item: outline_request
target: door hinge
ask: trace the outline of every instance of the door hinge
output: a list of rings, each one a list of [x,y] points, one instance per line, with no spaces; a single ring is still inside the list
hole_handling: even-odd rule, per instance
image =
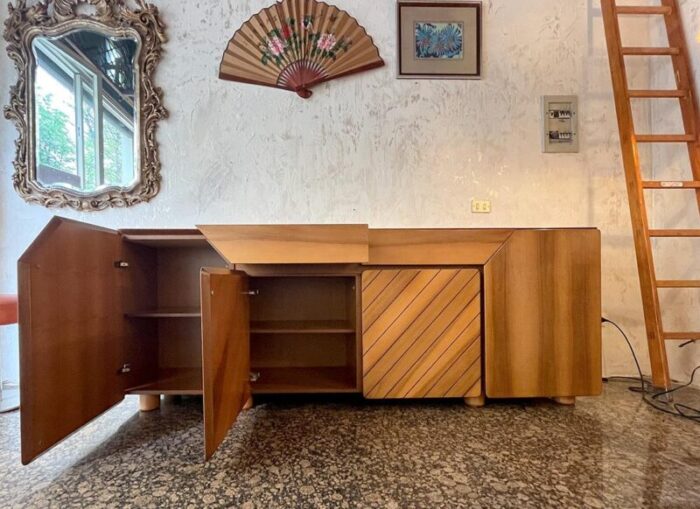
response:
[[[122,269],[130,268],[128,267],[130,266],[129,262],[119,260],[121,261],[116,261],[114,264],[115,268]]]
[[[132,364],[126,363],[118,370],[118,374],[126,374],[131,372],[131,365]]]
[[[262,375],[258,372],[250,372],[249,377],[249,381],[252,382],[256,382],[260,380],[261,376]]]

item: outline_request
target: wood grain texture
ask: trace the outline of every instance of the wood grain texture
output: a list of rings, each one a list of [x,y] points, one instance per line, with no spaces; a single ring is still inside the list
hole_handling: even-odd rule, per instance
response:
[[[616,6],[615,10],[618,14],[623,15],[667,15],[672,13],[672,8],[665,6]]]
[[[601,10],[604,22],[618,123],[632,225],[643,306],[646,331],[654,384],[660,387],[668,387],[671,382],[668,370],[668,363],[665,346],[662,335],[662,319],[660,311],[658,295],[655,285],[655,270],[652,247],[649,235],[650,225],[647,211],[642,174],[640,170],[632,106],[628,97],[629,86],[626,73],[626,62],[623,53],[623,46],[615,0],[601,0]]]
[[[277,266],[279,272],[274,276],[268,272],[265,277],[250,278],[250,287],[255,293],[251,298],[251,357],[252,371],[261,374],[260,378],[252,387],[254,392],[287,392],[328,393],[336,389],[342,392],[360,392],[358,371],[360,354],[358,336],[359,332],[357,291],[358,279],[353,273],[341,277],[332,275],[336,266],[327,266],[328,275],[307,276],[300,273],[291,276],[286,274],[285,266]]]
[[[574,397],[556,397],[552,400],[559,405],[566,406],[575,406],[576,402],[576,398]]]
[[[365,397],[372,399],[474,397],[481,395],[481,321],[480,276],[476,269],[440,269],[368,270],[363,273],[363,339],[363,384]]]
[[[249,380],[250,368],[248,280],[245,274],[219,269],[203,269],[201,274],[202,308],[202,348],[205,453],[206,460],[210,459],[226,436],[250,396],[250,387]]]
[[[121,312],[126,315],[133,310],[158,308],[157,284],[158,262],[157,250],[143,245],[126,242],[121,239],[119,260],[127,262],[130,267],[118,270],[121,283]],[[142,385],[157,380],[159,361],[159,325],[157,320],[134,320],[126,319],[121,321],[124,327],[122,354],[124,363],[128,363],[132,369],[121,377],[123,389]]]
[[[339,334],[354,333],[356,329],[354,321],[344,320],[281,320],[277,321],[259,321],[251,322],[251,333],[278,334]]]
[[[232,268],[238,271],[244,272],[251,277],[295,277],[299,276],[320,277],[349,276],[359,276],[363,267],[358,264],[302,264],[304,265],[276,264],[254,265],[248,264],[235,264]]]
[[[119,237],[115,232],[64,219],[54,218],[19,260],[19,319],[22,417],[21,424],[22,462],[26,464],[73,432],[123,399],[122,384],[118,371],[122,364],[121,302],[118,287],[118,270],[113,267],[118,255]]]
[[[162,368],[157,371],[158,374],[156,379],[146,384],[127,389],[127,394],[150,395],[203,395],[202,384],[203,377],[201,368]]]
[[[201,313],[199,307],[195,308],[168,308],[146,309],[128,312],[124,316],[131,318],[149,318],[153,319],[166,318],[201,318]]]
[[[182,239],[184,233],[179,230],[169,231],[164,230],[157,233],[163,239],[145,243],[133,241],[134,237],[127,238],[121,233],[122,238],[120,259],[128,263],[128,267],[118,270],[123,283],[124,323],[131,333],[125,337],[125,361],[131,365],[131,372],[123,377],[127,382],[125,389],[151,384],[152,392],[163,386],[168,394],[184,394],[201,393],[201,318],[200,271],[202,267],[225,266],[224,262],[210,245],[190,242],[174,243],[171,239]],[[180,368],[199,369],[199,381],[196,387],[185,378],[176,378],[168,384],[163,385],[165,371]],[[140,239],[155,232],[144,230],[138,235],[129,230]]]
[[[145,245],[158,248],[169,247],[205,247],[209,245],[205,237],[198,229],[121,229],[119,232],[123,239],[131,243]]]
[[[678,232],[650,230],[648,211],[646,206],[644,188],[666,189],[667,187],[649,187],[643,183],[637,143],[686,143],[693,180],[688,182],[693,189],[692,182],[700,180],[700,114],[687,42],[683,31],[680,6],[677,0],[661,0],[659,6],[649,7],[635,7],[639,10],[650,9],[662,10],[667,14],[663,16],[669,47],[663,48],[624,48],[618,14],[626,10],[618,6],[616,0],[601,0],[601,10],[604,21],[619,128],[624,168],[626,177],[639,274],[653,383],[657,387],[668,389],[672,384],[664,338],[663,315],[660,305],[656,276],[657,272],[650,237],[663,236],[678,236]],[[684,129],[684,134],[636,134],[624,55],[670,55],[676,87],[680,93],[678,97]],[[700,189],[696,189],[696,201],[700,211]]]
[[[139,396],[139,410],[142,412],[149,412],[154,411],[160,408],[161,400],[160,395],[145,394]]]
[[[369,264],[374,266],[409,265],[425,266],[430,265],[454,265],[458,266],[473,265],[484,265],[512,234],[513,230],[507,229],[472,230],[468,229],[371,229],[369,233]]]
[[[518,231],[484,269],[485,337],[485,362],[486,396],[493,398],[520,397],[564,397],[598,395],[602,391],[601,330],[601,272],[600,233],[596,230],[543,230],[539,231]]]
[[[253,394],[328,394],[357,393],[355,369],[351,366],[340,366],[336,367],[322,366],[320,367],[269,367],[253,369],[260,375],[260,380],[252,384]]]
[[[471,397],[465,398],[465,403],[468,407],[473,408],[481,408],[485,406],[486,400],[485,402],[485,398],[483,395],[476,397]]]
[[[231,264],[335,264],[364,263],[368,261],[368,225],[305,225],[263,226],[234,226],[220,225],[198,227],[217,251]]]
[[[661,0],[662,6],[670,10],[673,14],[664,18],[666,26],[669,42],[673,46],[678,46],[681,50],[681,54],[672,58],[673,69],[676,76],[678,87],[691,92],[680,99],[681,111],[685,132],[695,135],[695,140],[688,144],[688,150],[693,181],[700,181],[700,135],[700,104],[698,103],[697,90],[694,74],[690,61],[691,58],[680,13],[680,6],[678,0]],[[700,188],[696,188],[696,202],[700,213]]]
[[[348,293],[348,289],[355,286],[355,276],[341,277],[287,277],[279,276],[276,277],[250,278],[250,289],[256,293],[251,299],[251,320],[255,322],[285,321],[310,322],[321,320],[332,320],[349,321],[355,306],[354,292]]]
[[[355,353],[354,342],[350,345],[348,340],[355,337],[354,333],[344,334],[251,334],[251,370],[255,372],[263,368],[306,367],[339,367],[354,366],[355,362],[348,362],[349,355]]]

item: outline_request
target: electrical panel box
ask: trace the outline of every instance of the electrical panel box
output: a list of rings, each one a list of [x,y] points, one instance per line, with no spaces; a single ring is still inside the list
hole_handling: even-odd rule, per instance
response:
[[[578,118],[578,96],[543,96],[542,100],[543,114],[543,153],[579,153]]]

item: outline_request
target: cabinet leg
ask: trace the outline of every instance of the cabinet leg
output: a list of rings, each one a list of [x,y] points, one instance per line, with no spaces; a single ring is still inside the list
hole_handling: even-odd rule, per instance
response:
[[[482,394],[481,396],[475,397],[468,397],[464,399],[466,405],[471,408],[480,408],[485,406],[485,398]]]
[[[574,397],[556,397],[552,399],[558,404],[564,406],[574,406],[576,402],[576,398]]]
[[[252,409],[254,405],[254,403],[252,395],[250,396],[249,396],[247,400],[242,409],[246,411]]]
[[[144,412],[148,412],[156,410],[160,408],[160,404],[161,400],[159,395],[139,395],[139,407],[140,411]]]

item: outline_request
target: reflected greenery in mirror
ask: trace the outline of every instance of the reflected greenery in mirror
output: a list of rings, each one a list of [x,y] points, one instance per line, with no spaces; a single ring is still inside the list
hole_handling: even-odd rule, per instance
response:
[[[92,31],[82,30],[69,33],[57,38],[35,37],[32,45],[36,66],[34,82],[34,97],[37,141],[36,148],[37,180],[45,187],[63,187],[86,193],[109,187],[128,188],[138,183],[135,171],[139,154],[135,134],[137,123],[135,86],[137,82],[137,40],[108,37]]]
[[[153,74],[160,57],[164,33],[156,8],[140,0],[138,9],[129,9],[122,0],[50,0],[29,5],[24,0],[11,7],[5,33],[9,53],[20,71],[20,82],[12,91],[12,102],[6,109],[6,116],[16,122],[19,132],[14,180],[15,187],[25,200],[49,206],[68,206],[82,210],[99,210],[113,206],[128,206],[150,200],[160,188],[160,164],[155,136],[157,122],[168,114],[162,104],[162,92],[152,84]],[[94,7],[94,15],[85,15],[77,9],[86,5]]]

